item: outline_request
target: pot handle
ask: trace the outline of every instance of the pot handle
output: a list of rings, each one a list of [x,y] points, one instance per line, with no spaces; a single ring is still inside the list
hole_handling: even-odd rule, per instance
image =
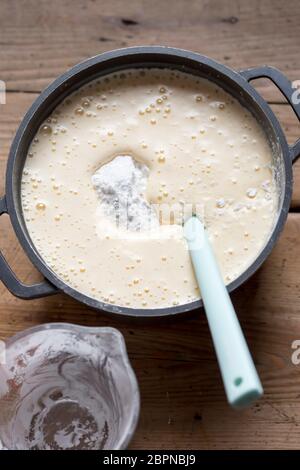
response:
[[[6,261],[2,253],[0,251],[0,279],[6,287],[11,293],[17,297],[24,299],[33,299],[55,294],[58,293],[58,289],[48,281],[45,279],[43,282],[31,285],[27,285],[18,280],[17,278]],[[5,196],[0,199],[0,215],[8,212]]]
[[[291,106],[293,110],[299,121],[300,121],[300,94],[297,90],[287,78],[279,70],[274,67],[268,66],[264,66],[260,67],[256,67],[243,70],[238,72],[249,82],[254,79],[263,78],[267,78],[271,80],[277,87],[286,98],[288,102]],[[292,160],[293,164],[300,156],[300,139],[298,139],[294,145],[289,146]]]

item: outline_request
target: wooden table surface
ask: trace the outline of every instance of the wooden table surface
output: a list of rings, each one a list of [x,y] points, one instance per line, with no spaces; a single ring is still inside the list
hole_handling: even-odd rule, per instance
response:
[[[300,338],[300,292],[299,288],[300,230],[300,160],[294,167],[295,182],[292,205],[285,229],[273,252],[258,273],[232,296],[256,362],[265,390],[264,399],[243,412],[234,412],[227,406],[204,313],[199,310],[193,319],[147,325],[111,319],[93,311],[64,295],[32,301],[17,300],[0,284],[0,338],[5,338],[28,327],[46,322],[63,321],[94,326],[110,325],[119,328],[125,336],[129,354],[140,385],[142,405],[139,426],[130,445],[131,449],[205,449],[300,448],[300,367],[291,362],[291,343]],[[265,64],[277,66],[292,80],[300,79],[299,39],[300,1],[291,0],[286,4],[280,0],[230,0],[226,1],[176,0],[109,0],[0,0],[0,79],[7,83],[7,105],[0,105],[0,194],[4,194],[4,174],[10,143],[24,113],[43,88],[66,69],[87,57],[115,48],[145,44],[160,44],[190,49],[209,56],[236,69]],[[8,217],[1,216],[1,249],[23,282],[35,281],[39,276],[22,251],[11,228]],[[262,79],[256,85],[272,106],[281,122],[289,141],[293,143],[300,134],[300,126],[284,99],[271,83]]]

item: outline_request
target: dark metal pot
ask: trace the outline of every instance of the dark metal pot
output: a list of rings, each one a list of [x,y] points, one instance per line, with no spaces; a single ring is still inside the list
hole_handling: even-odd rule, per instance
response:
[[[6,195],[0,199],[0,214],[8,213],[17,236],[23,248],[35,266],[46,277],[43,282],[29,286],[22,283],[18,280],[0,252],[0,279],[13,294],[23,299],[31,299],[54,294],[62,291],[89,306],[106,312],[137,317],[156,317],[171,316],[193,310],[202,306],[201,300],[178,306],[159,309],[138,309],[119,307],[99,301],[86,296],[64,283],[45,263],[37,251],[31,240],[25,224],[21,206],[20,187],[22,171],[29,145],[41,124],[62,99],[77,88],[98,76],[110,73],[114,71],[131,67],[166,67],[188,72],[204,77],[216,83],[240,101],[256,118],[264,130],[272,147],[277,185],[279,192],[279,202],[278,213],[273,230],[263,250],[249,268],[227,287],[231,292],[245,282],[263,263],[271,251],[286,221],[292,193],[292,165],[300,155],[300,138],[293,146],[289,146],[279,122],[266,102],[249,83],[251,80],[263,77],[270,79],[284,95],[300,121],[300,104],[293,100],[294,89],[286,77],[277,69],[266,66],[248,69],[237,72],[208,58],[192,52],[166,47],[134,47],[108,52],[84,61],[62,75],[44,90],[29,109],[19,127],[11,147],[8,161],[6,179]]]

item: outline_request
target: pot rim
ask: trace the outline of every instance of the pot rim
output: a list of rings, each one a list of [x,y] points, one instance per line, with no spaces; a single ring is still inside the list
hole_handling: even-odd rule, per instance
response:
[[[110,61],[125,58],[132,59],[132,64],[118,68],[127,68],[134,67],[139,60],[142,66],[147,67],[147,56],[150,60],[148,67],[154,67],[160,64],[166,67],[171,66],[181,68],[172,59],[182,60],[182,66],[187,66],[187,62],[196,69],[202,64],[209,67],[217,74],[218,78],[224,77],[234,82],[247,97],[262,113],[268,120],[276,135],[281,151],[284,169],[284,196],[272,231],[264,247],[248,268],[232,282],[227,285],[228,292],[232,292],[252,276],[259,268],[270,253],[282,230],[287,217],[292,193],[292,161],[288,145],[282,129],[275,115],[265,100],[261,96],[240,73],[203,55],[182,49],[160,46],[138,46],[109,51],[85,60],[76,65],[61,75],[42,91],[26,113],[16,133],[10,149],[6,174],[6,197],[7,211],[10,217],[13,228],[22,247],[33,264],[44,276],[48,280],[61,291],[90,307],[104,312],[117,314],[127,317],[142,317],[146,318],[171,317],[176,314],[183,314],[204,306],[201,299],[182,305],[160,308],[142,309],[118,306],[100,301],[84,294],[68,285],[53,272],[42,259],[30,238],[24,231],[15,207],[13,178],[14,174],[14,166],[20,144],[32,120],[36,115],[45,101],[58,91],[64,92],[71,78],[76,78],[80,73],[98,65],[107,63],[107,73],[111,73]],[[82,80],[78,85],[82,85]],[[230,95],[230,90],[226,90]]]

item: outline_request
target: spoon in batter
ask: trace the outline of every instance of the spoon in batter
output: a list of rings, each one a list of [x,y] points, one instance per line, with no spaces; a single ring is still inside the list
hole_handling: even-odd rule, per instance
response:
[[[201,293],[222,377],[229,404],[235,408],[241,408],[249,405],[263,395],[263,389],[241,328],[228,292],[224,283],[216,260],[209,242],[207,234],[203,224],[197,216],[193,215],[184,223],[184,235],[187,241],[195,274]]]

